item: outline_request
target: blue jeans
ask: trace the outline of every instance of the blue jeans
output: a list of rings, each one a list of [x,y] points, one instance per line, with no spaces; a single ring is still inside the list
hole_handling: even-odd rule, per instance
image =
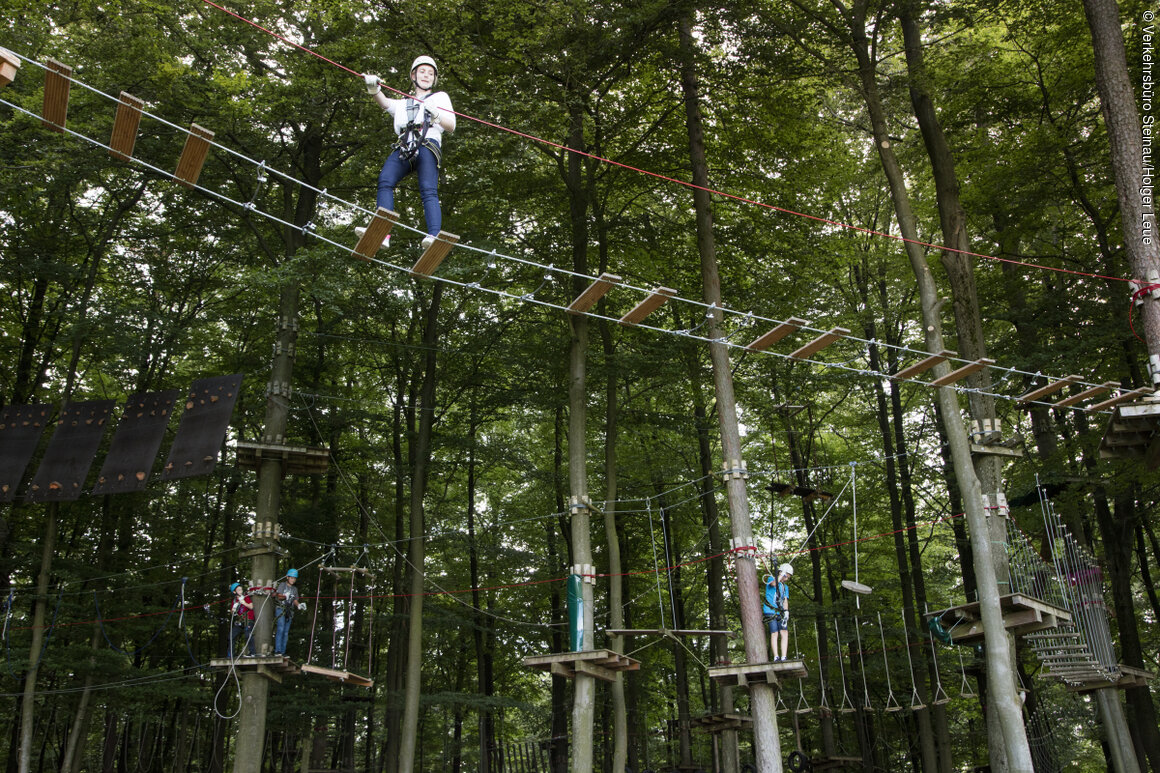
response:
[[[412,172],[416,172],[428,234],[437,235],[441,228],[441,208],[438,196],[438,161],[434,153],[427,147],[420,147],[418,153],[409,160],[403,159],[398,149],[394,150],[385,161],[379,176],[377,192],[377,206],[390,210],[394,210],[394,192],[399,183],[404,177]]]
[[[275,629],[274,652],[277,654],[285,654],[288,641],[288,636],[292,615],[279,610],[276,614],[275,619]]]
[[[248,654],[252,655],[256,654],[255,644],[251,636],[252,626],[252,621],[247,621],[243,623],[235,621],[231,626],[231,632],[228,647],[228,657],[232,659],[234,656],[234,645],[239,636],[242,636],[244,641],[248,642],[247,648]]]

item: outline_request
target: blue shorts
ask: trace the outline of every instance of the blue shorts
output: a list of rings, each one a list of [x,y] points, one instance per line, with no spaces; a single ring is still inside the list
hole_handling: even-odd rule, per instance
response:
[[[776,633],[780,631],[788,630],[787,625],[783,622],[783,618],[779,616],[766,616],[766,620],[769,634]]]

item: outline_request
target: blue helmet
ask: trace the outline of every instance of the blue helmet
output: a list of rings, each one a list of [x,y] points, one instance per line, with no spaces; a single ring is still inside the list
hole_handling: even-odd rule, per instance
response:
[[[230,591],[231,593],[235,593],[237,589],[241,587],[241,585],[239,582],[235,582],[230,585]]]
[[[292,568],[287,571],[286,577],[291,578],[298,578],[298,570],[293,568]]]

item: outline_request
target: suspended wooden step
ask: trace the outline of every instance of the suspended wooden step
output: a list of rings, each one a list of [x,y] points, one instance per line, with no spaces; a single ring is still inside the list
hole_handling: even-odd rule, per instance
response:
[[[766,683],[778,687],[782,678],[805,678],[809,674],[801,659],[768,663],[719,665],[709,667],[708,672],[710,678],[723,685],[743,687],[756,683]]]
[[[1028,392],[1016,398],[1016,402],[1023,403],[1039,400],[1058,391],[1071,384],[1082,381],[1082,377],[1078,375],[1069,375],[1063,379],[1055,381],[1037,389]]]
[[[213,668],[229,669],[234,668],[240,671],[255,671],[275,682],[282,683],[284,676],[289,675],[295,675],[305,670],[305,666],[300,666],[284,655],[267,655],[254,657],[244,656],[236,658],[219,658],[211,659],[209,665]]]
[[[1100,444],[1100,458],[1143,458],[1150,470],[1160,466],[1160,400],[1153,397],[1116,406]]]
[[[615,681],[617,672],[640,670],[640,661],[607,649],[579,651],[527,657],[523,661],[524,665],[535,669],[547,671],[553,675],[573,679],[578,674],[584,674],[609,682]]]
[[[569,313],[576,314],[585,313],[617,283],[621,281],[620,276],[605,272],[569,304],[566,309]]]
[[[132,156],[144,105],[143,101],[126,92],[122,91],[119,96],[118,107],[109,144],[111,156],[127,162]]]
[[[242,469],[257,471],[263,461],[275,458],[282,462],[282,475],[321,475],[327,473],[329,458],[329,449],[322,447],[296,446],[292,445],[254,441],[237,441],[235,448],[237,464]]]
[[[1055,627],[1062,623],[1071,622],[1072,616],[1069,611],[1034,597],[1023,594],[1009,594],[999,598],[1005,628],[1014,635],[1023,635]],[[980,613],[979,601],[926,614],[927,619],[938,618],[949,634],[953,644],[967,644],[981,642],[985,635]]]
[[[749,344],[746,348],[752,351],[763,351],[784,338],[794,333],[807,323],[804,319],[793,317],[781,323]]]
[[[201,172],[210,147],[210,143],[214,137],[213,132],[195,123],[191,125],[187,138],[174,175],[180,184],[188,188],[193,188],[196,184]]]
[[[619,323],[625,325],[636,325],[666,302],[670,298],[678,294],[675,289],[664,287],[658,287],[632,309],[620,318]]]
[[[815,488],[799,486],[777,482],[772,482],[767,487],[770,491],[783,497],[792,495],[802,497],[806,502],[815,500],[828,501],[833,500],[834,494],[830,492]]]
[[[368,677],[337,669],[324,667],[312,664],[304,664],[300,666],[301,672],[319,675],[337,682],[368,688],[372,688],[374,684],[374,680]]]
[[[42,117],[43,125],[55,131],[63,132],[66,121],[72,68],[54,59],[50,58],[45,61],[47,66],[45,78]]]
[[[1000,456],[1018,458],[1024,455],[1022,447],[1022,438],[1018,436],[1006,439],[1002,438],[1000,419],[984,419],[981,421],[972,419],[970,427],[970,451],[976,454]]]
[[[691,719],[690,723],[692,730],[714,734],[726,731],[746,730],[751,729],[753,722],[752,717],[736,713],[719,713],[705,715]]]
[[[984,368],[995,364],[994,360],[986,358],[981,358],[943,376],[932,380],[928,385],[938,387],[948,386]]]
[[[956,352],[949,350],[942,350],[937,354],[929,356],[918,362],[896,373],[891,377],[897,380],[907,380],[927,371],[950,358],[957,356]]]
[[[1115,388],[1119,386],[1118,382],[1106,382],[1099,386],[1092,387],[1058,401],[1051,406],[1054,408],[1068,407]]]
[[[391,231],[392,227],[400,216],[394,211],[379,207],[376,211],[356,245],[352,254],[356,257],[368,262],[383,246]]]
[[[13,81],[20,66],[20,59],[12,52],[4,48],[0,48],[0,88],[3,88]]]
[[[411,273],[422,276],[431,276],[460,238],[459,236],[445,231],[440,231],[431,244],[427,247],[411,269]]]
[[[822,335],[791,353],[789,358],[803,360],[807,359],[836,341],[850,334],[850,330],[840,327],[835,327],[828,332]]]

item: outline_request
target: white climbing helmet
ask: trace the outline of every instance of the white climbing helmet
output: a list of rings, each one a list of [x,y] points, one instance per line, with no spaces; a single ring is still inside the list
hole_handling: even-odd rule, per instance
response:
[[[435,71],[435,79],[432,84],[432,88],[437,83],[439,75],[438,67],[433,57],[422,55],[413,60],[410,70],[410,78],[414,81],[416,69],[421,65],[428,65]]]
[[[788,576],[792,576],[794,572],[792,565],[788,563],[784,563],[779,566],[779,573],[783,573]]]

